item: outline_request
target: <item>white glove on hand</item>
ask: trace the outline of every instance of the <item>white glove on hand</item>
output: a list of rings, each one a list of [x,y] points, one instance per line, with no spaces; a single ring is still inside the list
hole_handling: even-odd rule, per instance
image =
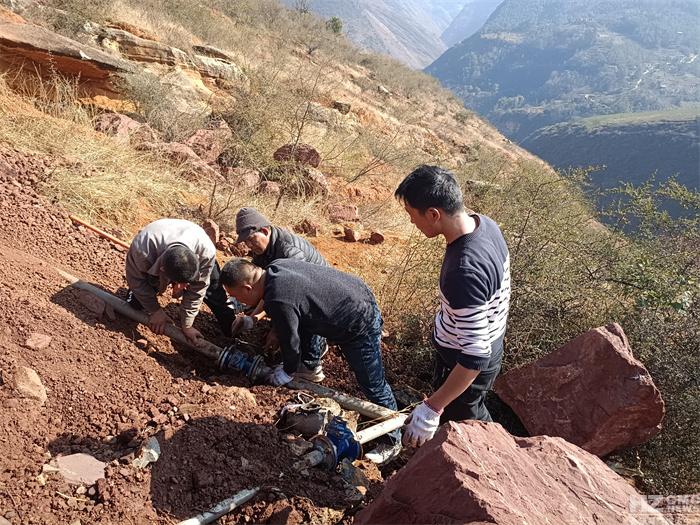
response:
[[[283,365],[277,365],[274,369],[272,373],[267,377],[267,381],[274,386],[282,386],[292,381],[293,378],[287,374],[284,370]]]
[[[402,440],[404,445],[418,447],[433,437],[438,428],[440,421],[440,415],[431,408],[424,402],[415,408],[406,421],[403,431],[403,436]]]

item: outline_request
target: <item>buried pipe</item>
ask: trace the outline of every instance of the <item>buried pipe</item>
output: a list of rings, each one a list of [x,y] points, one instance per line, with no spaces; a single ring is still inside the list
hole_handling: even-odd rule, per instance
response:
[[[202,513],[192,518],[179,522],[178,525],[205,525],[213,522],[217,519],[232,511],[238,507],[252,499],[259,491],[260,487],[254,487],[256,488],[243,490],[233,496],[222,501],[217,504],[209,510]]]
[[[389,419],[366,428],[354,434],[347,426],[347,423],[340,418],[336,418],[326,427],[326,435],[319,435],[312,438],[314,449],[306,454],[292,466],[297,470],[301,470],[320,465],[329,470],[335,469],[340,461],[346,458],[353,461],[361,456],[361,445],[369,442],[402,427],[408,416],[407,414],[395,412]]]
[[[265,365],[261,355],[251,358],[242,352],[235,350],[236,344],[223,348],[209,342],[202,338],[197,346],[191,344],[179,328],[171,324],[167,324],[164,333],[170,338],[216,361],[220,368],[225,369],[233,368],[244,373],[253,381],[261,379],[273,371]],[[286,385],[291,389],[307,390],[319,396],[331,398],[337,402],[344,409],[357,412],[362,415],[374,419],[392,417],[399,413],[378,405],[322,386],[302,379],[295,379]],[[83,290],[100,298],[117,312],[135,321],[147,326],[149,322],[149,317],[147,313],[133,309],[127,302],[113,295],[64,271],[57,269],[58,273],[70,283],[72,287]]]

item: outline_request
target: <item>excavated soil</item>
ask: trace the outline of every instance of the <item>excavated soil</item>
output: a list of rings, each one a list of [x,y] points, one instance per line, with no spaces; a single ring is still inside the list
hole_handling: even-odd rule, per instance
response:
[[[348,523],[358,506],[347,497],[348,485],[339,475],[315,469],[300,474],[291,467],[295,459],[286,436],[274,426],[279,408],[296,398],[296,392],[249,384],[241,375],[223,375],[205,359],[125,318],[98,317],[56,271],[57,267],[123,297],[125,290],[123,271],[124,254],[108,242],[73,225],[66,212],[37,194],[37,186],[55,161],[29,156],[0,145],[0,408],[0,515],[12,524],[127,523],[174,523],[192,516],[245,488],[263,487],[255,499],[223,519],[220,523]],[[90,488],[67,484],[61,475],[41,470],[57,456],[85,452],[107,463],[105,480]],[[21,397],[14,387],[14,373],[19,365],[35,369],[47,391],[46,403]],[[330,386],[352,393],[358,393],[345,364],[334,348],[326,359]],[[130,465],[144,440],[155,435],[163,451],[158,461],[142,471]],[[209,313],[201,312],[196,324],[210,341],[222,345]],[[368,498],[380,490],[381,476],[376,469],[365,469],[371,481]],[[33,333],[51,337],[47,347],[35,349],[29,340]]]

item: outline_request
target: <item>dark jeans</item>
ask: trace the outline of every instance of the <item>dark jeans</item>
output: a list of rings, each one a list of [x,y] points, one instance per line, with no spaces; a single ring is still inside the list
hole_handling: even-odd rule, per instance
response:
[[[210,283],[204,298],[204,302],[210,309],[217,319],[221,330],[226,337],[230,336],[232,323],[237,313],[243,311],[242,304],[231,297],[230,299],[220,283],[220,268],[218,262],[216,262],[210,275]]]
[[[339,345],[344,356],[354,373],[360,387],[367,398],[374,403],[392,410],[397,410],[397,405],[392,391],[385,377],[381,354],[381,336],[383,321],[377,305],[373,304],[373,317],[369,331],[349,341]],[[387,435],[392,444],[401,441],[401,432],[397,429]]]
[[[441,418],[441,424],[447,421],[478,420],[491,423],[492,419],[484,403],[486,394],[492,387],[500,371],[503,348],[503,335],[491,345],[492,354],[487,369],[480,372],[468,389],[446,407]],[[435,351],[435,364],[432,387],[436,390],[443,384],[456,364],[457,352],[453,355],[446,355],[445,351]]]
[[[301,363],[309,370],[314,370],[320,363],[321,355],[327,344],[326,339],[316,334],[310,334],[300,330],[300,348],[302,349],[300,359]]]

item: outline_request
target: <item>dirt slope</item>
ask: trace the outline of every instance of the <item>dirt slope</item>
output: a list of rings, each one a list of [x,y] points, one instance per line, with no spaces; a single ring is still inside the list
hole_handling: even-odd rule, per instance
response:
[[[54,270],[59,267],[123,295],[123,254],[103,240],[73,227],[65,212],[38,196],[34,187],[52,163],[0,146],[0,324],[0,514],[12,523],[132,523],[172,523],[191,516],[242,489],[258,485],[265,489],[246,509],[222,522],[263,522],[269,519],[327,523],[348,520],[342,479],[316,470],[303,477],[290,468],[294,457],[274,425],[277,410],[295,394],[265,386],[247,388],[246,379],[232,375],[223,376],[203,360],[127,320],[98,320]],[[97,495],[79,494],[56,474],[41,476],[42,466],[54,456],[84,451],[108,463],[106,478]],[[19,397],[12,387],[15,367],[24,365],[36,370],[49,394],[45,405]],[[151,471],[138,472],[129,464],[142,440],[154,434],[162,446],[162,455]],[[53,339],[47,347],[36,351],[25,345],[32,332],[48,335]],[[197,322],[210,339],[219,343],[205,313]],[[149,340],[145,350],[135,343],[141,338]]]

